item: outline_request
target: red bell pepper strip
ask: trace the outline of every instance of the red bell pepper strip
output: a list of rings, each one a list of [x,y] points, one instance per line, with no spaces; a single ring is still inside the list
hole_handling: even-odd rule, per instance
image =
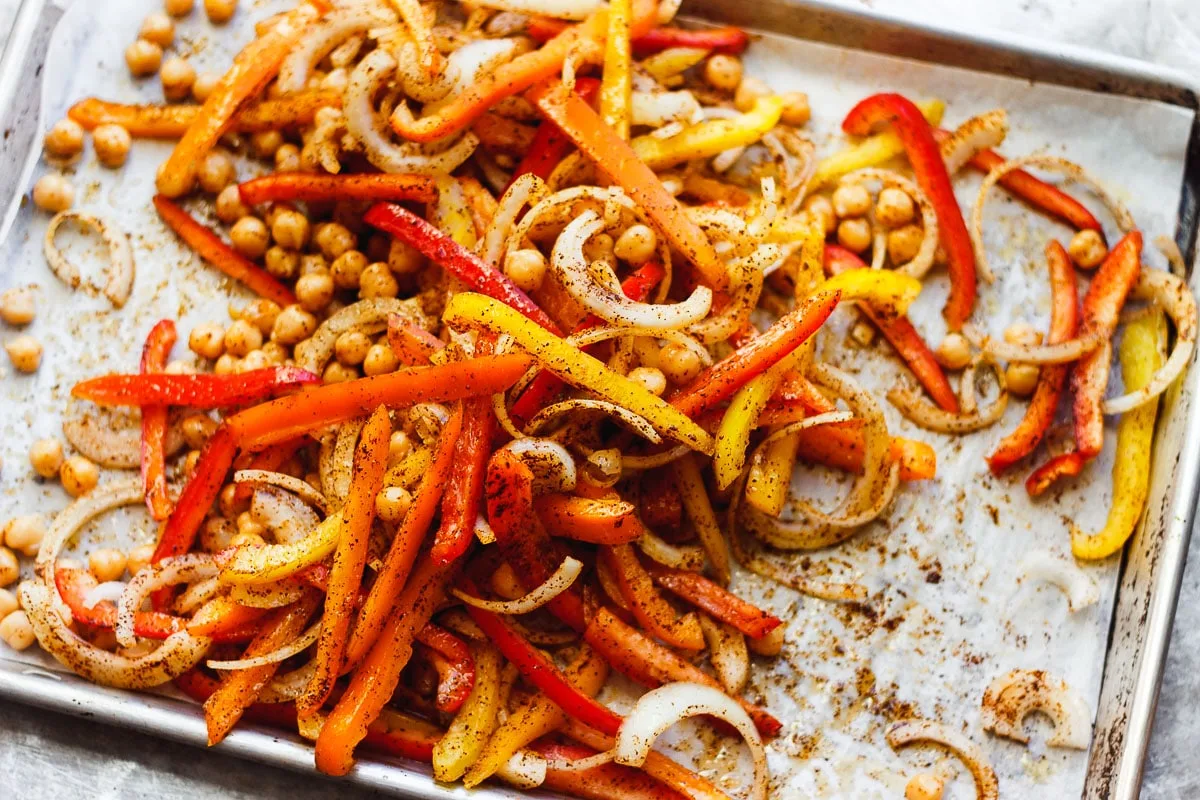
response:
[[[716,53],[738,55],[745,51],[749,44],[749,35],[742,29],[732,26],[709,29],[686,29],[667,26],[653,29],[633,38],[632,43],[635,54],[640,57],[672,48],[682,47],[708,50]],[[555,19],[538,17],[531,20],[525,32],[536,41],[545,42],[567,27],[566,23]]]
[[[433,355],[445,347],[445,343],[422,327],[406,320],[397,314],[390,314],[388,320],[388,342],[398,359],[407,366],[424,366],[429,364]]]
[[[639,561],[630,544],[601,548],[598,555],[605,563],[630,611],[645,630],[669,645],[683,649],[697,651],[704,650],[705,642],[697,617],[692,613],[680,616],[665,598],[657,591],[649,574]]]
[[[693,419],[728,399],[750,380],[788,355],[816,332],[835,309],[840,298],[840,293],[823,291],[809,297],[759,336],[727,357],[708,368],[689,384],[676,391],[668,399],[671,405]]]
[[[320,377],[298,367],[268,367],[237,374],[222,375],[208,374],[168,374],[160,373],[129,375],[112,374],[83,381],[72,387],[72,396],[104,405],[179,406],[206,410],[259,402],[280,391],[321,382]]]
[[[955,413],[959,411],[958,399],[944,372],[931,351],[906,315],[896,316],[887,313],[869,303],[861,302],[856,305],[880,331],[909,367],[922,385],[940,408]],[[825,271],[832,276],[848,270],[867,267],[865,263],[853,252],[836,244],[826,244],[824,251]]]
[[[275,173],[241,183],[238,188],[242,203],[252,206],[270,202],[289,201],[315,202],[352,200],[433,202],[438,197],[435,179],[422,175],[372,173],[331,175],[296,172],[292,173]]]
[[[257,453],[253,453],[244,468],[248,470],[255,470],[273,472],[279,471],[308,441],[307,437],[297,437],[293,439],[277,443]],[[235,489],[235,496],[238,501],[244,501],[253,497],[254,485],[250,483],[238,483]]]
[[[614,545],[625,544],[636,540],[647,531],[637,517],[635,506],[616,497],[612,499],[595,499],[562,494],[546,494],[534,499],[534,507],[545,528],[551,535],[595,544]]]
[[[709,615],[730,625],[751,638],[761,638],[782,624],[781,620],[731,593],[723,587],[698,573],[673,568],[647,561],[646,568],[657,584],[709,614]]]
[[[663,469],[648,472],[640,483],[639,510],[642,519],[651,530],[660,531],[664,529],[675,531],[682,525],[683,517],[682,497],[671,474]]]
[[[1040,495],[1061,478],[1079,476],[1089,459],[1076,450],[1052,458],[1028,476],[1025,484],[1027,492],[1032,498]]]
[[[615,736],[620,728],[623,718],[574,686],[550,659],[526,640],[499,615],[468,605],[467,610],[473,620],[484,632],[492,644],[496,646],[507,660],[515,665],[523,677],[542,692],[570,716],[604,733]],[[477,596],[478,591],[470,591]]]
[[[416,636],[417,641],[426,646],[434,657],[434,663],[439,675],[436,704],[439,710],[446,713],[456,713],[472,691],[475,681],[475,663],[469,647],[455,635],[432,623],[427,623]]]
[[[1082,304],[1081,336],[1100,336],[1107,340],[1105,344],[1085,356],[1075,365],[1071,378],[1074,400],[1076,450],[1089,460],[1099,453],[1103,444],[1103,417],[1101,405],[1107,386],[1111,363],[1111,338],[1128,294],[1139,277],[1143,234],[1135,230],[1125,235],[1113,248],[1093,276]]]
[[[519,379],[532,362],[527,356],[514,354],[503,354],[427,367],[402,368],[392,373],[327,385],[251,407],[228,418],[226,423],[242,447],[254,450],[371,412],[380,405],[395,407],[411,405],[418,402],[447,402],[473,396],[489,395],[506,390]]]
[[[1102,225],[1084,205],[1070,195],[1022,170],[1014,170],[1004,175],[998,182],[1013,194],[1039,209],[1066,222],[1078,230],[1093,230],[1103,235]],[[966,163],[985,174],[1006,161],[1005,157],[992,150],[982,150]]]
[[[168,408],[162,404],[142,407],[141,442],[141,472],[146,505],[152,517],[160,521],[168,517],[172,508],[167,485],[165,459],[165,443]],[[142,352],[140,367],[142,374],[159,373],[165,369],[167,358],[177,338],[174,321],[163,319],[154,326],[148,336]]]
[[[776,405],[794,402],[798,402],[809,412],[813,414],[826,413],[836,410],[836,404],[824,395],[817,386],[800,373],[792,373],[784,377],[772,398],[768,410]]]
[[[951,288],[944,314],[951,331],[959,331],[972,313],[976,296],[976,267],[973,247],[944,162],[932,130],[917,106],[900,94],[882,93],[864,99],[849,112],[842,125],[846,134],[864,136],[878,123],[889,123],[903,145],[918,183],[934,207],[939,224],[939,236],[948,256]]]
[[[489,397],[470,398],[463,402],[463,428],[458,440],[453,461],[454,465],[442,499],[441,523],[435,534],[431,556],[436,563],[448,564],[460,558],[467,550],[475,536],[475,525],[481,511],[489,456],[497,426]]]
[[[574,145],[555,125],[544,123],[538,126],[533,140],[526,154],[514,171],[509,186],[521,175],[532,174],[544,180],[548,178],[555,168],[574,150]],[[575,83],[574,92],[590,105],[596,97],[601,82],[594,78],[578,78]]]
[[[1067,364],[1049,364],[1042,366],[1033,396],[1021,421],[1016,428],[1002,440],[987,460],[991,471],[997,475],[1031,453],[1037,447],[1052,423],[1070,368]],[[1078,299],[1076,274],[1067,252],[1059,242],[1052,240],[1047,244],[1045,251],[1049,266],[1052,294],[1051,322],[1047,341],[1051,344],[1057,344],[1075,337],[1078,327]]]
[[[156,195],[152,201],[164,222],[207,262],[230,277],[244,284],[256,294],[272,301],[283,307],[297,303],[294,294],[286,286],[221,240],[217,235],[200,224],[176,203],[162,195]]]
[[[678,201],[664,188],[661,180],[636,154],[628,143],[603,121],[597,112],[559,81],[550,80],[532,89],[526,95],[544,117],[564,132],[587,157],[593,161],[608,178],[622,187],[626,193],[651,219],[670,243],[694,265],[714,289],[728,288],[728,275],[706,234],[685,213]]]
[[[364,217],[364,221],[415,248],[432,261],[461,280],[474,290],[507,304],[549,331],[559,333],[557,326],[535,303],[504,274],[430,223],[402,207],[388,203],[378,203],[370,209]]]
[[[227,596],[222,595],[212,599],[203,605],[187,624],[187,630],[194,636],[202,636],[217,639],[241,630],[255,630],[260,619],[267,613],[268,609],[253,608],[236,603]]]
[[[663,784],[643,771],[611,762],[584,770],[565,769],[555,766],[555,762],[562,761],[571,762],[595,755],[596,751],[591,748],[553,742],[542,739],[531,744],[531,749],[547,759],[548,764],[543,788],[588,800],[686,800],[686,796]]]

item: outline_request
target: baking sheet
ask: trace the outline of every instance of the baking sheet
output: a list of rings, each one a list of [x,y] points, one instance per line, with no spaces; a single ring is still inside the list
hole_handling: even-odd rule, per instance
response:
[[[1001,424],[954,447],[926,432],[912,434],[937,444],[940,480],[903,489],[887,519],[830,554],[845,560],[873,593],[863,608],[838,607],[759,584],[753,590],[790,623],[788,652],[776,665],[760,661],[752,689],[788,722],[783,735],[770,748],[780,796],[896,797],[915,764],[943,758],[922,752],[893,755],[881,739],[889,717],[914,713],[962,726],[988,753],[1000,774],[1003,796],[1077,796],[1088,755],[1044,750],[991,739],[978,730],[978,699],[990,678],[1014,667],[1049,668],[1085,692],[1095,709],[1111,610],[1116,561],[1089,570],[1104,589],[1102,604],[1070,617],[1056,589],[1017,586],[1014,564],[1033,547],[1067,551],[1064,515],[1090,527],[1100,524],[1107,499],[1108,452],[1079,486],[1048,502],[1030,505],[1016,479],[991,480],[980,457],[1019,417],[1024,404],[1015,403]],[[46,216],[24,208],[6,245],[3,284],[37,282],[41,312],[31,331],[47,345],[42,368],[35,376],[5,376],[0,421],[6,467],[0,479],[0,519],[35,508],[48,514],[67,504],[60,487],[27,480],[25,452],[33,439],[56,434],[71,382],[105,368],[133,368],[144,332],[161,316],[179,317],[182,337],[200,319],[227,320],[224,280],[196,263],[158,226],[148,202],[165,146],[139,144],[125,169],[114,172],[97,167],[89,151],[75,176],[80,208],[109,216],[132,233],[140,271],[130,303],[120,314],[109,314],[105,300],[66,292],[47,271],[39,251]],[[1013,128],[1004,152],[1048,151],[1067,155],[1092,169],[1121,195],[1150,236],[1172,231],[1190,115],[1175,107],[1045,86],[768,37],[750,49],[747,72],[765,77],[775,90],[806,90],[812,99],[814,140],[825,150],[836,145],[836,124],[855,99],[882,88],[947,99],[949,124],[999,104],[1009,109]],[[65,18],[46,62],[46,115],[56,120],[73,100],[87,94],[147,102],[159,100],[158,83],[131,80],[120,56],[149,5],[125,0],[98,9],[77,4]],[[1021,308],[1021,317],[1043,329],[1049,311],[1040,254],[1046,233],[1069,235],[1053,225],[1029,234],[1006,220],[1031,216],[998,193],[992,197],[989,251],[1000,282],[984,290],[981,313],[997,332],[1015,317],[1006,309]],[[194,50],[197,67],[218,69],[228,62],[227,34],[217,37],[198,14],[179,26],[184,52]],[[152,532],[137,514],[101,521],[90,541],[151,540]],[[872,386],[886,387],[901,374],[888,356],[877,349],[856,354],[850,366],[862,369]],[[933,281],[913,315],[931,342],[939,339],[943,282]],[[726,768],[741,750],[727,742],[714,743],[731,751],[705,753],[703,772],[734,789],[742,779]],[[950,798],[973,796],[965,775],[951,786]],[[848,315],[841,314],[831,338],[841,348]],[[960,180],[960,198],[969,203],[978,180]],[[243,40],[250,35],[247,24],[228,30]],[[286,3],[256,6],[256,18]],[[808,490],[823,477],[801,477]]]

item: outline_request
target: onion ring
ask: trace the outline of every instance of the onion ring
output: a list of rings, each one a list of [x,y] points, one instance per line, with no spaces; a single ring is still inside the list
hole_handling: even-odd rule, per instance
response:
[[[134,621],[135,613],[149,595],[160,589],[182,583],[189,583],[214,577],[218,574],[218,567],[210,554],[198,553],[188,553],[178,556],[171,556],[142,568],[131,579],[117,604],[116,639],[122,646],[131,647],[136,644],[137,638],[134,632]]]
[[[306,481],[283,473],[260,470],[239,470],[234,473],[233,482],[239,484],[245,483],[258,486],[273,486],[296,495],[300,500],[323,513],[327,510],[325,497]]]
[[[1016,669],[996,678],[988,686],[982,700],[981,723],[984,730],[1023,743],[1028,743],[1029,738],[1022,729],[1023,720],[1031,712],[1038,711],[1050,717],[1054,724],[1054,735],[1045,741],[1049,746],[1083,750],[1088,749],[1092,718],[1086,699],[1062,680],[1054,677],[1043,671]]]
[[[970,413],[956,413],[947,411],[931,403],[918,391],[906,386],[895,387],[888,392],[887,398],[906,418],[925,429],[948,434],[964,434],[984,429],[994,424],[1002,417],[1007,405],[1008,398],[1003,371],[994,360],[985,357],[982,362],[991,367],[999,387],[997,398],[987,409]],[[963,372],[962,380],[966,386],[973,385],[975,364]]]
[[[963,334],[973,346],[981,350],[985,355],[997,360],[1038,365],[1070,363],[1076,361],[1096,349],[1106,340],[1103,336],[1091,335],[1073,338],[1056,344],[1030,345],[1014,344],[984,334],[970,322],[963,326]]]
[[[130,297],[135,274],[135,266],[132,249],[127,236],[122,232],[114,232],[109,223],[99,217],[76,211],[67,210],[58,213],[49,222],[43,239],[43,251],[45,259],[53,272],[64,284],[73,289],[81,288],[82,280],[78,267],[70,263],[58,248],[56,242],[56,235],[63,222],[73,220],[82,227],[92,229],[98,233],[108,249],[108,265],[105,271],[106,281],[102,288],[89,283],[86,287],[89,291],[100,291],[115,308],[121,308]]]
[[[920,719],[910,719],[894,723],[886,733],[887,742],[895,751],[913,743],[926,742],[941,745],[959,758],[967,767],[975,780],[977,800],[999,800],[999,784],[994,771],[978,746],[964,735],[938,722]]]
[[[259,656],[234,660],[207,660],[207,665],[210,669],[219,670],[240,670],[253,668],[281,662],[305,650],[317,641],[322,627],[322,622],[318,621],[297,637],[294,641],[271,652]]]
[[[513,600],[505,601],[492,601],[473,596],[456,588],[450,588],[449,593],[468,605],[495,613],[509,615],[521,615],[530,613],[540,608],[568,589],[577,579],[583,568],[583,563],[567,555],[555,571],[540,585],[521,597]]]

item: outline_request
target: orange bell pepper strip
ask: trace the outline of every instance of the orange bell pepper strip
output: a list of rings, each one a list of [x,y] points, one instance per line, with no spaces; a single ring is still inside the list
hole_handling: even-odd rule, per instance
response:
[[[346,651],[346,661],[350,664],[357,664],[374,644],[387,622],[387,615],[392,610],[393,600],[405,585],[416,561],[420,547],[436,514],[443,491],[454,467],[454,457],[463,422],[463,413],[460,406],[443,427],[432,463],[422,478],[410,507],[393,538],[381,567],[363,605]]]
[[[426,559],[419,564],[393,605],[385,626],[375,643],[354,672],[347,689],[328,716],[315,744],[315,760],[318,770],[329,775],[344,775],[352,768],[354,748],[367,736],[370,725],[379,717],[398,685],[401,673],[411,658],[415,637],[428,621],[444,597],[444,588],[452,570]]]
[[[543,123],[537,127],[534,138],[522,159],[514,170],[509,186],[521,175],[532,174],[544,180],[548,178],[555,168],[574,150],[574,145],[555,125]],[[596,96],[601,82],[597,79],[580,77],[575,81],[574,92],[590,104]]]
[[[173,506],[168,494],[165,460],[165,442],[168,408],[163,405],[142,406],[141,443],[141,473],[146,505],[152,517],[160,521],[168,517]],[[159,373],[165,369],[167,358],[177,338],[174,322],[165,318],[154,326],[148,336],[142,352],[140,368],[143,374]]]
[[[534,507],[543,525],[551,535],[596,544],[615,545],[633,542],[646,532],[638,517],[634,505],[619,499],[594,499],[562,494],[546,494],[534,499]]]
[[[987,459],[991,471],[997,475],[1031,453],[1037,447],[1052,423],[1071,367],[1065,364],[1048,364],[1041,367],[1033,396],[1019,425],[1001,441]],[[1047,340],[1051,344],[1057,344],[1075,337],[1078,327],[1078,299],[1075,269],[1066,251],[1058,241],[1050,240],[1045,249],[1049,267],[1052,295],[1051,320]]]
[[[220,375],[203,373],[187,374],[146,373],[131,375],[112,374],[82,381],[72,388],[72,396],[104,405],[147,406],[181,406],[198,409],[215,409],[260,401],[279,391],[321,382],[319,376],[295,367],[268,367],[238,374]]]
[[[298,713],[303,718],[317,712],[329,697],[342,670],[359,590],[367,560],[371,527],[375,517],[376,497],[382,489],[387,464],[389,441],[392,430],[388,407],[380,405],[363,428],[353,459],[353,472],[348,495],[342,510],[344,530],[338,542],[331,567],[320,633],[314,658],[315,670],[306,690],[296,699]]]
[[[473,396],[490,395],[505,390],[518,380],[531,363],[529,357],[514,354],[494,355],[436,366],[402,368],[392,373],[322,386],[255,406],[240,412],[227,419],[226,423],[242,447],[254,450],[371,412],[380,405],[405,406],[420,402],[447,402]]]
[[[772,397],[771,404],[764,413],[769,413],[771,406],[795,401],[801,404],[805,409],[813,414],[827,413],[836,410],[836,404],[824,395],[817,386],[804,376],[798,373],[791,373],[784,378],[776,392]]]
[[[688,650],[699,651],[705,649],[705,641],[696,615],[690,612],[681,616],[657,591],[649,574],[629,544],[601,548],[598,556],[604,560],[631,612],[644,629],[662,641],[672,646]]]
[[[865,441],[860,430],[853,427],[836,425],[826,425],[799,431],[799,456],[805,460],[830,466],[854,473],[862,473]],[[889,449],[889,460],[900,464],[899,478],[904,481],[925,480],[936,477],[937,459],[935,450],[926,443],[901,437],[893,437]]]
[[[587,747],[554,742],[543,739],[532,744],[531,749],[548,760],[546,777],[542,787],[557,792],[563,792],[570,796],[590,800],[687,800],[687,796],[665,785],[641,770],[610,762],[584,770],[568,769],[555,766],[558,761],[574,761],[596,755],[596,751]]]
[[[428,331],[396,314],[390,314],[388,320],[388,342],[398,359],[407,366],[424,366],[429,364],[434,354],[445,348],[445,343]]]
[[[201,607],[187,624],[187,630],[192,635],[218,639],[234,631],[257,628],[256,624],[269,610],[240,605],[225,595],[219,595],[206,603]]]
[[[290,703],[269,704],[255,703],[243,712],[244,717],[266,725],[285,730],[296,730],[296,716],[294,705]],[[220,681],[204,672],[198,666],[177,677],[174,682],[177,688],[194,701],[203,704],[220,688]]]
[[[1040,496],[1061,478],[1078,476],[1089,461],[1087,457],[1077,451],[1071,451],[1054,457],[1033,471],[1027,478],[1025,484],[1027,493],[1032,497]]]
[[[126,129],[133,138],[177,139],[183,136],[201,112],[201,106],[182,104],[160,105],[131,105],[109,102],[94,98],[86,98],[68,109],[68,117],[90,131],[102,124],[116,124]],[[307,125],[312,123],[321,107],[341,107],[341,94],[334,92],[303,92],[286,97],[264,100],[244,106],[234,115],[232,129],[242,133],[276,131],[291,125]]]
[[[278,201],[331,202],[344,200],[409,201],[428,203],[437,199],[437,187],[434,178],[422,175],[371,173],[365,174],[319,174],[296,172],[292,173],[274,173],[241,183],[238,188],[242,202],[251,206]]]
[[[698,573],[668,567],[647,560],[646,567],[654,582],[717,619],[730,625],[749,637],[757,639],[763,637],[782,624],[781,620],[731,593],[723,587]]]
[[[820,328],[836,307],[840,297],[840,292],[823,291],[812,295],[763,333],[727,357],[708,368],[689,384],[675,391],[667,400],[670,404],[693,420],[728,399],[751,379],[782,359],[802,344]]]
[[[950,330],[958,332],[971,315],[976,297],[976,267],[973,247],[944,162],[931,128],[919,108],[904,96],[892,93],[882,93],[868,97],[855,106],[844,119],[842,127],[846,134],[864,136],[878,123],[889,123],[903,145],[916,179],[933,206],[939,223],[939,237],[948,255],[951,288],[944,314]]]
[[[647,472],[640,483],[640,490],[638,500],[639,514],[644,523],[652,530],[658,531],[663,529],[678,530],[682,524],[684,511],[681,493],[670,473],[663,469]]]
[[[289,11],[264,35],[248,44],[234,59],[232,67],[224,74],[158,173],[156,185],[161,194],[174,198],[191,191],[199,164],[232,125],[237,111],[250,99],[261,93],[278,72],[284,59],[307,29],[329,9],[327,3],[304,2]]]
[[[645,212],[674,247],[693,263],[707,282],[715,289],[723,290],[728,287],[728,275],[706,234],[685,213],[678,201],[664,188],[660,179],[634,152],[629,144],[604,123],[596,111],[559,81],[550,80],[532,89],[526,95],[545,117],[567,135],[583,153],[591,159],[609,179],[621,186],[629,197]]]
[[[203,704],[208,737],[207,742],[211,747],[221,742],[242,716],[256,701],[262,689],[281,667],[279,662],[229,672],[224,675],[218,688]],[[321,601],[321,592],[310,587],[296,603],[276,610],[263,619],[260,631],[247,647],[242,657],[251,658],[269,654],[292,642],[302,633]]]
[[[254,293],[283,307],[294,304],[296,300],[293,292],[263,269],[234,250],[211,231],[199,223],[177,204],[160,193],[153,198],[154,205],[164,222],[207,262],[231,278],[244,284]]]
[[[427,623],[417,635],[417,641],[427,648],[439,676],[439,681],[436,698],[437,709],[445,713],[456,713],[471,693],[475,680],[475,663],[469,647],[455,635],[432,623]]]

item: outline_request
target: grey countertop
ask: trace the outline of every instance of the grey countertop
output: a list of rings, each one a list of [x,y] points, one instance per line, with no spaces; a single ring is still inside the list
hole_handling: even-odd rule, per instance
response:
[[[255,764],[78,719],[8,703],[0,704],[0,796],[36,800],[62,800],[66,798],[231,798],[289,797],[298,800],[322,798],[339,789],[335,783]],[[992,27],[1089,45],[1190,70],[1200,80],[1200,4],[1192,0],[994,0],[964,3],[960,0],[837,0],[846,3],[966,27]],[[1200,689],[1200,536],[1193,538],[1154,731],[1143,794],[1147,800],[1180,800],[1200,796],[1200,778],[1195,749],[1200,743],[1200,720],[1192,705]],[[0,38],[7,36],[18,0],[0,0]],[[159,6],[154,0],[146,0],[147,12]]]

